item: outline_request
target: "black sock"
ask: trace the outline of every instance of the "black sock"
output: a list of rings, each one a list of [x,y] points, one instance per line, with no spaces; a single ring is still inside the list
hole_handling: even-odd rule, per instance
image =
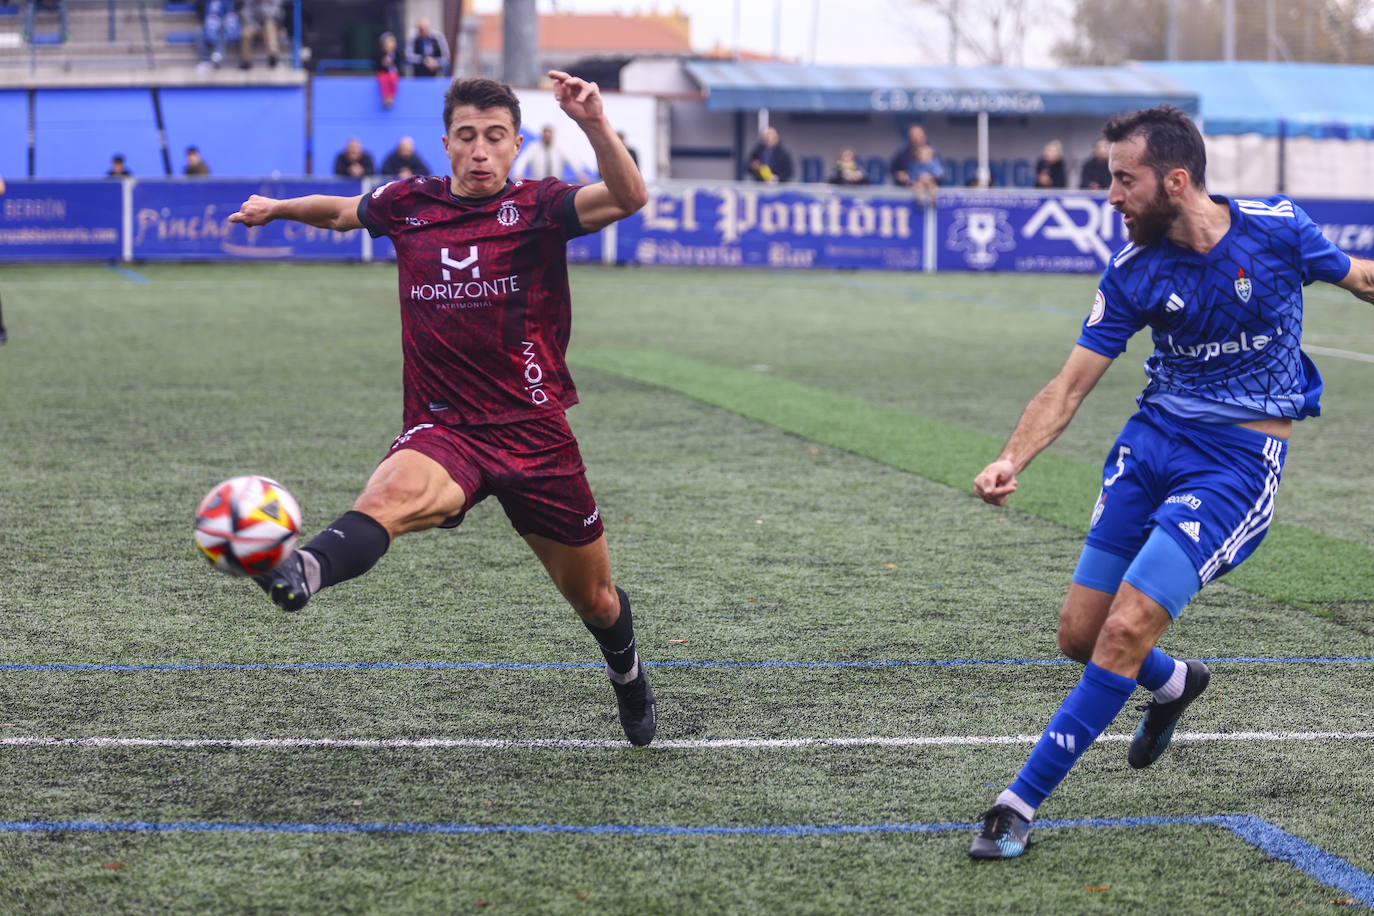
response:
[[[608,667],[617,674],[625,675],[633,669],[636,658],[634,633],[629,599],[625,592],[617,586],[616,591],[620,604],[620,614],[615,624],[606,628],[596,627],[584,621],[585,625],[595,638],[606,660]]]
[[[321,589],[361,575],[368,571],[389,548],[390,538],[385,528],[373,518],[361,512],[350,510],[316,535],[303,549],[310,551],[319,561]]]

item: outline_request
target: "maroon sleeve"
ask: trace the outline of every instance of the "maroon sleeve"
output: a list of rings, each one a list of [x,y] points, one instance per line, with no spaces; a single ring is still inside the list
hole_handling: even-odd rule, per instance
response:
[[[379,186],[361,198],[358,208],[358,216],[360,221],[372,237],[391,236],[395,223],[395,201],[405,190],[406,182],[398,180]]]
[[[558,227],[564,238],[569,239],[587,234],[575,210],[575,197],[580,188],[553,178],[546,178],[541,184],[541,203],[548,221]]]

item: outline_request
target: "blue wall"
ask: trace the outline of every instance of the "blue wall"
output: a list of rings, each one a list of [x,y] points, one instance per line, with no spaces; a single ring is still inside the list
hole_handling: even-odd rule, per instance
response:
[[[136,175],[162,174],[161,153],[150,90],[143,88],[121,89],[39,89],[35,97],[35,172],[38,177],[102,177],[108,171],[112,153],[124,154],[129,170]]]
[[[0,138],[4,138],[0,143],[0,177],[19,178],[27,175],[28,92],[24,91],[2,91],[0,95]]]
[[[391,109],[383,108],[375,77],[334,77],[316,80],[313,85],[312,120],[314,175],[331,175],[334,159],[351,137],[357,137],[365,150],[373,156],[376,167],[380,169],[383,160],[403,135],[415,138],[417,150],[434,172],[447,173],[446,164],[437,157],[442,152],[441,139],[445,132],[442,116],[444,95],[448,87],[448,80],[404,79]]]
[[[180,175],[187,145],[197,145],[215,176],[303,175],[306,170],[306,103],[304,87],[177,87],[158,90],[173,173]],[[137,177],[162,176],[164,168],[152,90],[146,87],[105,89],[38,89],[35,94],[35,178],[104,177],[114,152],[123,154],[130,170]],[[0,173],[22,178],[27,172],[27,91],[0,92],[0,136],[19,138],[18,142],[0,144]]]
[[[297,176],[306,173],[305,93],[302,87],[245,87],[237,88],[162,88],[160,96],[174,172],[180,175],[187,145],[196,145],[215,176],[231,177],[284,175]]]

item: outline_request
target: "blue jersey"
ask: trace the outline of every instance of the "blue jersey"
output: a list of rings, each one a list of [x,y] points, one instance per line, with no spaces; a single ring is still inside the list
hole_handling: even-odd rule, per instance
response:
[[[1164,240],[1143,248],[1129,244],[1118,252],[1103,274],[1091,315],[1085,320],[1078,344],[1114,359],[1123,352],[1130,337],[1149,324],[1155,349],[1144,365],[1148,383],[1139,399],[1180,417],[1208,422],[1231,423],[1270,417],[1297,419],[1320,414],[1321,376],[1300,347],[1303,315],[1302,286],[1315,280],[1338,282],[1349,273],[1351,259],[1329,242],[1310,218],[1287,197],[1279,196],[1258,200],[1211,198],[1230,207],[1232,224],[1223,238],[1205,255]]]

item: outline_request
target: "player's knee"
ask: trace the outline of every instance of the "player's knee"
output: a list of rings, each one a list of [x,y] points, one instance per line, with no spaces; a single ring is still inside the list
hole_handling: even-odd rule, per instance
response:
[[[439,498],[432,483],[422,475],[400,474],[389,474],[372,479],[353,505],[354,510],[368,514],[384,526],[393,537],[401,533],[433,527],[462,511],[462,492],[455,487],[453,498]]]
[[[1114,614],[1107,619],[1098,636],[1092,655],[1093,659],[1111,659],[1123,664],[1142,661],[1154,643],[1154,629],[1136,615]]]
[[[1094,642],[1084,639],[1082,634],[1068,629],[1061,626],[1058,635],[1058,644],[1060,652],[1066,657],[1083,664],[1091,660]]]
[[[575,590],[565,596],[576,612],[584,621],[594,626],[603,628],[613,626],[620,615],[620,603],[613,584],[606,583],[590,588]]]

